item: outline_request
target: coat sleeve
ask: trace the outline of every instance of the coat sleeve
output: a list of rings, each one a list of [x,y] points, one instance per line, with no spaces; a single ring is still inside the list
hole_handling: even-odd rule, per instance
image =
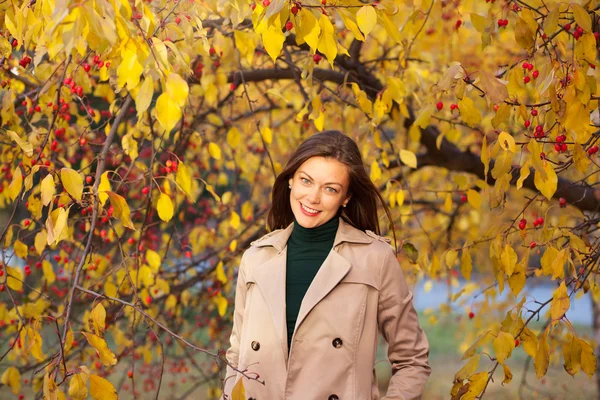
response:
[[[388,357],[392,367],[392,376],[389,383],[387,394],[380,400],[414,400],[421,399],[425,384],[431,372],[428,359],[429,351],[429,345],[427,337],[419,324],[418,317],[413,305],[413,293],[409,290],[402,271],[393,249],[388,247],[385,258],[382,264],[380,294],[378,308],[378,327],[388,344]]]
[[[232,365],[237,368],[238,364],[240,343],[246,299],[246,273],[244,265],[244,255],[242,258],[238,272],[235,295],[232,332],[230,336],[230,346],[226,352],[226,360]],[[231,392],[235,383],[237,373],[227,364],[223,390],[223,395],[220,399],[231,399]]]

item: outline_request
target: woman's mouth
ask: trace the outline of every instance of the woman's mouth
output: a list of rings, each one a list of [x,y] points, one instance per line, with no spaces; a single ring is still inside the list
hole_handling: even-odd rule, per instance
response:
[[[301,208],[304,214],[311,216],[313,216],[317,215],[320,211],[308,207],[301,203]]]

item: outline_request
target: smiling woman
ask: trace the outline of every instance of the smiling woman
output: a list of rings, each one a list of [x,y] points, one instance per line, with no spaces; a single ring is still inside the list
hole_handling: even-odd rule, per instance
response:
[[[431,369],[428,361],[429,345],[413,306],[413,294],[409,289],[389,239],[380,236],[377,208],[379,202],[391,221],[389,210],[375,185],[370,181],[355,141],[338,131],[326,131],[311,136],[298,147],[274,183],[267,224],[273,231],[252,243],[243,255],[237,280],[233,328],[226,356],[229,363],[223,389],[223,399],[239,398],[278,399],[379,400],[380,396],[374,366],[379,332],[386,339],[393,375],[384,399],[420,399]]]

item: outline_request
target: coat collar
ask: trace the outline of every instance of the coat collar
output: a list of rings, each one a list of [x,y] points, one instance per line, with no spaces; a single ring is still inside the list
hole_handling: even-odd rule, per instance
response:
[[[348,223],[344,221],[343,217],[339,217],[339,224],[333,244],[334,249],[338,245],[344,242],[355,243],[370,243],[374,240],[364,232]],[[292,232],[294,223],[292,222],[284,229],[276,230],[251,243],[253,245],[257,247],[274,246],[279,253],[285,246]]]

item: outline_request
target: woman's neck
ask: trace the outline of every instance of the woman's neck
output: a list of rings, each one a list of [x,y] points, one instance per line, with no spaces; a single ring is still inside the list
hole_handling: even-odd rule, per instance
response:
[[[339,217],[335,216],[334,217],[322,225],[312,228],[306,228],[300,225],[294,217],[294,225],[290,239],[296,242],[319,242],[331,240],[335,239],[339,224]]]

